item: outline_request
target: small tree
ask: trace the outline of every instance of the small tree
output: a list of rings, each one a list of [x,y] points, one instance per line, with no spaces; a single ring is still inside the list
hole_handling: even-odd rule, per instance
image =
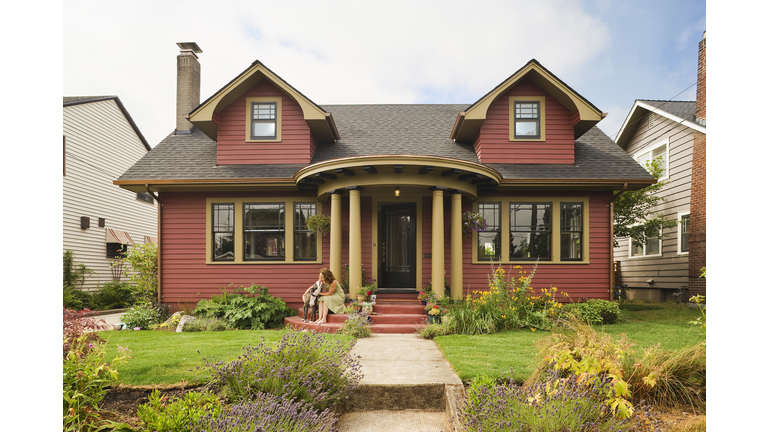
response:
[[[76,285],[82,285],[84,282],[86,277],[95,272],[88,268],[82,263],[76,264],[74,261],[73,252],[70,250],[65,250],[63,254],[63,288],[76,288]]]
[[[131,282],[135,285],[135,296],[139,303],[148,304],[156,302],[158,281],[158,267],[157,246],[150,243],[135,245],[125,256],[125,260],[128,262],[129,266],[123,270],[125,276],[130,278]]]
[[[633,245],[640,246],[644,245],[648,238],[658,237],[660,232],[664,228],[670,228],[676,225],[677,221],[666,219],[662,213],[654,214],[653,207],[667,200],[655,194],[667,184],[664,180],[659,182],[636,191],[627,191],[620,195],[614,202],[614,247],[618,247],[617,238],[626,237],[631,237]],[[653,177],[657,179],[661,177],[663,171],[659,164],[660,158],[656,158],[646,163],[646,168]]]

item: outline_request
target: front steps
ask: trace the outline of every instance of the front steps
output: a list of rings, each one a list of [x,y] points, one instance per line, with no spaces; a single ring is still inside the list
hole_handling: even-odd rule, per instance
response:
[[[374,333],[385,334],[412,334],[425,325],[427,316],[423,306],[415,300],[396,299],[386,300],[377,299],[377,303],[373,307],[373,314],[369,316],[373,322],[371,328]],[[318,325],[302,322],[302,310],[299,310],[299,316],[284,318],[284,324],[296,329],[306,329],[311,331],[335,333],[347,319],[347,315],[329,314],[326,324]]]

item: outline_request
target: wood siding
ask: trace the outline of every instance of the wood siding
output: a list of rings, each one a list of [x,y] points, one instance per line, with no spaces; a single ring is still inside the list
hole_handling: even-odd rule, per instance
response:
[[[520,163],[543,164],[574,164],[574,136],[573,131],[574,117],[572,112],[530,80],[525,79],[495,100],[488,109],[487,116],[474,143],[475,150],[481,163]],[[545,105],[545,141],[509,141],[510,118],[510,113],[509,96],[541,96],[546,94]]]
[[[148,152],[114,100],[106,100],[63,107],[63,132],[66,142],[65,166],[66,174],[63,178],[63,250],[73,250],[74,262],[83,264],[96,272],[86,279],[82,289],[93,290],[106,283],[112,281],[111,260],[106,257],[106,228],[127,231],[137,244],[144,243],[144,236],[157,236],[157,205],[136,199],[136,193],[120,188],[111,182],[116,179],[138,160]],[[80,229],[80,219],[84,216],[90,218],[90,229]],[[105,218],[106,227],[98,227],[98,218]]]
[[[637,129],[627,147],[626,152],[633,156],[643,153],[660,142],[668,139],[669,154],[668,167],[669,177],[665,180],[667,184],[659,193],[666,201],[655,207],[653,211],[662,214],[669,219],[677,220],[679,213],[685,213],[690,211],[691,167],[694,130],[656,114],[653,128],[649,128],[648,114],[638,122]],[[678,254],[678,226],[662,231],[667,236],[662,239],[661,256],[638,257],[629,257],[629,238],[618,239],[619,247],[615,249],[615,260],[621,261],[621,283],[626,283],[631,288],[677,289],[688,285],[688,254]],[[650,279],[654,280],[653,286],[645,282]]]
[[[217,164],[223,165],[234,164],[309,164],[313,151],[310,130],[305,120],[299,104],[288,95],[266,80],[262,80],[221,111],[216,118],[218,130]],[[247,101],[248,97],[282,97],[281,134],[281,142],[246,142],[246,130],[249,126]]]

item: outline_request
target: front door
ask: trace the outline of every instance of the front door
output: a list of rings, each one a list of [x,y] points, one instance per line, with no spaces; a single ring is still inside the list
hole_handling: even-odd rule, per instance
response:
[[[379,250],[380,288],[416,288],[416,203],[402,203],[404,204],[382,205],[379,232],[380,245]]]

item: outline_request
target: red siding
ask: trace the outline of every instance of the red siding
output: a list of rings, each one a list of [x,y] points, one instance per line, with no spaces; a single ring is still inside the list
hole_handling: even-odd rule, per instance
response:
[[[302,110],[296,101],[266,80],[262,80],[251,88],[218,114],[217,118],[218,132],[218,141],[217,164],[223,165],[232,164],[272,164],[295,163],[308,164],[311,159],[312,148],[310,131],[309,127],[304,119]],[[278,96],[282,98],[282,112],[281,141],[276,143],[260,142],[253,143],[245,141],[247,122],[247,110],[246,97]]]
[[[489,108],[487,115],[474,144],[475,150],[481,163],[520,163],[543,164],[574,164],[574,149],[573,116],[572,112],[530,80],[524,79],[494,101]],[[545,142],[509,142],[510,115],[509,104],[509,96],[539,96],[546,95],[545,104]]]

